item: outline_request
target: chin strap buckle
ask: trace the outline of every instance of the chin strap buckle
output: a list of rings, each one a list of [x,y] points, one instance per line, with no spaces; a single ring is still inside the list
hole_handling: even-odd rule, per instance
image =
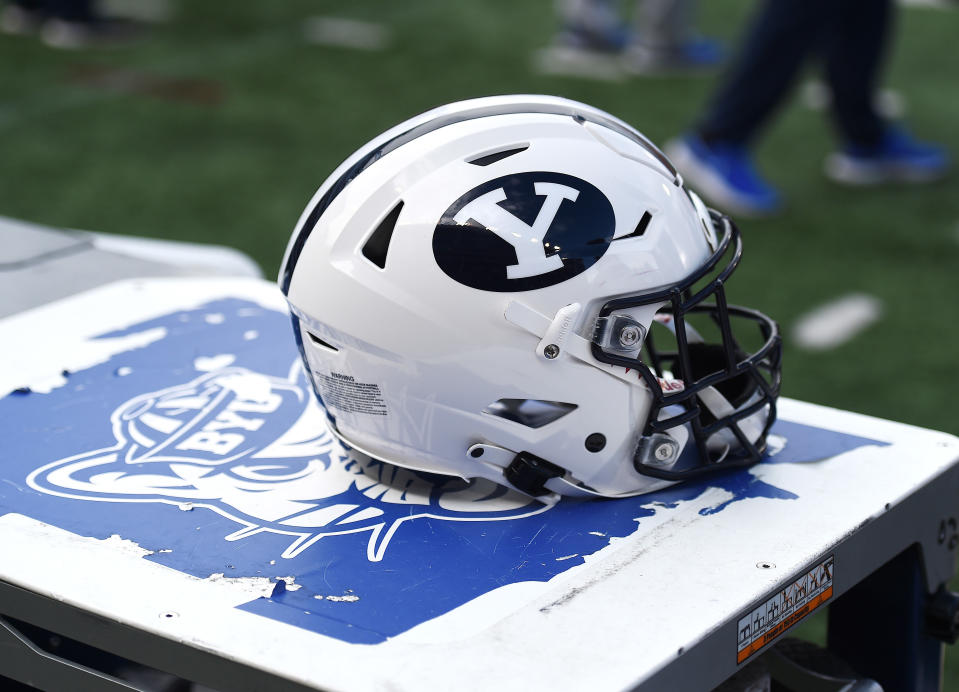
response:
[[[533,497],[538,497],[552,492],[545,488],[545,483],[551,479],[563,476],[565,472],[562,468],[527,452],[519,452],[504,471],[504,475],[507,481],[516,488]]]

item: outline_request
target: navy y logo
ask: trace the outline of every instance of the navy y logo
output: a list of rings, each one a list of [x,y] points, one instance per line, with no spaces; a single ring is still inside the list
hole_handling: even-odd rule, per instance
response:
[[[433,249],[437,263],[444,272],[458,282],[477,289],[500,292],[529,290],[546,287],[569,279],[584,271],[604,254],[615,231],[615,219],[610,201],[595,186],[569,175],[547,172],[531,172],[501,177],[483,184],[460,197],[444,214],[434,232]]]
[[[464,226],[473,218],[514,247],[517,263],[506,267],[508,279],[528,277],[546,273],[564,267],[559,254],[546,255],[543,243],[539,242],[550,228],[563,200],[575,201],[580,193],[571,187],[554,183],[536,182],[534,188],[536,195],[547,197],[531,226],[498,205],[508,199],[504,189],[500,187],[479,197],[465,205],[453,218],[456,222]]]

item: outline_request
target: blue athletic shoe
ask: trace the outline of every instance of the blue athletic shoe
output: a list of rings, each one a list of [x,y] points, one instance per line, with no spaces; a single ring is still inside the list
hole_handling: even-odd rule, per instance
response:
[[[742,146],[718,143],[708,145],[695,135],[690,134],[667,144],[664,150],[691,188],[725,211],[741,216],[766,216],[778,212],[782,206],[780,193],[759,175],[747,150]]]
[[[903,128],[889,126],[878,146],[871,148],[847,146],[841,151],[832,154],[825,160],[825,173],[831,179],[840,183],[852,185],[869,185],[893,182],[929,182],[942,178],[950,168],[950,158],[944,148],[916,140]]]
[[[679,58],[681,62],[691,67],[713,67],[718,65],[723,61],[725,54],[722,42],[706,37],[697,37],[689,39],[683,43],[679,51]]]

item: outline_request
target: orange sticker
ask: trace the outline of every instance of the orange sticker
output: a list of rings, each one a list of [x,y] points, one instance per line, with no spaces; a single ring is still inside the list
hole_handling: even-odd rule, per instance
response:
[[[742,616],[739,620],[737,630],[737,663],[742,663],[765,647],[828,601],[833,594],[834,556],[831,555],[777,591],[757,607]]]

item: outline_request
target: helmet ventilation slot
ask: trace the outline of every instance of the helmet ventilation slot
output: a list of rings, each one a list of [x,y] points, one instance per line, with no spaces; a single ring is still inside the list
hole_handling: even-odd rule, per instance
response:
[[[467,161],[468,163],[479,166],[486,166],[526,150],[529,146],[527,143],[519,146],[514,146],[510,148],[488,153]]]
[[[310,339],[316,345],[334,352],[338,352],[338,348],[323,340],[311,332],[307,332]]]
[[[637,237],[643,237],[652,218],[651,211],[645,211],[634,230],[629,234],[611,239],[616,241],[626,239]]]
[[[385,268],[387,255],[395,226],[399,215],[403,207],[402,199],[384,218],[368,238],[362,249],[362,254],[370,261],[381,269]]]
[[[503,398],[492,403],[484,409],[483,413],[515,422],[530,428],[539,428],[554,422],[576,409],[577,405],[568,403],[528,399],[511,399]]]

